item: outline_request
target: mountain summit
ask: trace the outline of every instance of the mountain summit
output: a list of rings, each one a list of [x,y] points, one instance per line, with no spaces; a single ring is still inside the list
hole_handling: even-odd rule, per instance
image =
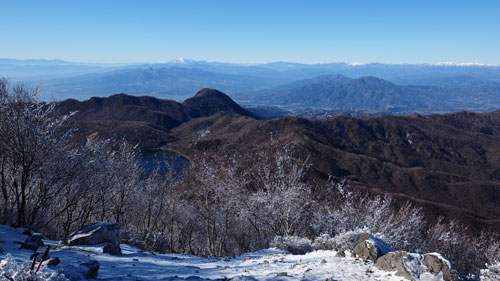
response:
[[[193,116],[199,117],[212,115],[218,112],[248,116],[256,119],[260,118],[256,115],[246,110],[241,107],[228,96],[225,94],[217,90],[208,88],[204,88],[196,93],[194,97],[185,100],[182,105],[189,109],[193,110]]]

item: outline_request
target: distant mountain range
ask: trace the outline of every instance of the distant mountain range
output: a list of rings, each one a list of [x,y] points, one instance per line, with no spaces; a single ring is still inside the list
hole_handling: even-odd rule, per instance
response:
[[[298,81],[266,90],[256,92],[251,102],[261,104],[286,106],[290,108],[299,107],[321,108],[348,112],[353,111],[396,113],[403,113],[422,112],[426,113],[437,112],[451,112],[464,110],[479,111],[487,111],[500,108],[500,83],[480,81],[469,77],[462,77],[454,79],[448,78],[432,86],[409,85],[405,86],[396,85],[386,80],[370,76],[353,79],[340,75],[325,75],[314,78]]]
[[[414,112],[429,113],[453,112],[463,110],[488,111],[500,108],[500,66],[444,63],[431,64],[332,63],[320,64],[307,64],[280,62],[261,64],[238,64],[181,59],[163,63],[149,64],[115,65],[74,63],[57,60],[16,60],[0,59],[0,76],[12,77],[15,81],[24,78],[29,82],[41,82],[43,96],[48,99],[62,100],[66,98],[87,99],[93,96],[107,96],[119,93],[125,93],[135,95],[146,95],[183,101],[200,88],[214,88],[219,89],[246,106],[279,106],[280,110],[274,110],[270,116],[279,111],[297,113],[319,109],[340,112],[394,113],[407,114]]]
[[[168,68],[164,67],[160,68],[135,68],[117,69],[109,72],[83,75],[71,78],[60,79],[47,81],[43,86],[42,91],[47,95],[51,95],[58,99],[66,97],[71,97],[79,99],[84,99],[94,96],[107,96],[118,93],[125,93],[133,95],[148,95],[157,97],[181,100],[188,98],[191,94],[201,88],[215,88],[220,89],[230,94],[236,94],[258,89],[262,89],[272,87],[289,80],[221,73],[217,72],[211,72],[195,68],[184,68],[173,66]]]

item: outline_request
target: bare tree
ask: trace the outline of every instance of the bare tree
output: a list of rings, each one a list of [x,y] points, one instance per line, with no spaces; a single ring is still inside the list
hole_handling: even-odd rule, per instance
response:
[[[56,183],[63,179],[51,171],[55,163],[59,163],[64,155],[63,151],[68,144],[71,131],[62,126],[70,115],[58,116],[54,113],[55,104],[41,102],[38,98],[38,88],[31,88],[21,84],[11,88],[3,79],[0,83],[1,94],[0,115],[1,122],[0,127],[0,144],[2,152],[1,170],[2,174],[2,191],[6,208],[15,209],[16,225],[36,224],[40,210],[49,204],[58,192]]]

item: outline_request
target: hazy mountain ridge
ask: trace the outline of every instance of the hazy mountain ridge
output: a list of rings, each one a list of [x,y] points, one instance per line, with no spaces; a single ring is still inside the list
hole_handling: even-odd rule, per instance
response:
[[[388,81],[372,76],[368,76],[355,79],[351,79],[341,75],[325,75],[314,78],[298,81],[266,90],[256,92],[253,101],[255,103],[293,107],[301,107],[320,108],[341,111],[356,111],[402,113],[420,112],[424,113],[439,112],[451,112],[463,110],[486,111],[500,108],[500,83],[492,82],[486,82],[472,78],[468,80],[451,78],[442,82],[435,82],[436,86],[426,86],[414,85],[406,86],[396,85]],[[461,83],[462,87],[452,85]]]
[[[85,99],[95,96],[106,96],[119,92],[140,95],[151,95],[182,100],[200,88],[208,87],[220,89],[238,100],[245,100],[256,91],[275,88],[280,85],[286,85],[293,82],[325,75],[343,75],[354,79],[366,76],[373,76],[400,85],[438,86],[443,88],[462,89],[463,94],[473,94],[479,90],[490,87],[489,92],[496,91],[500,78],[500,66],[468,64],[393,64],[371,63],[334,63],[308,64],[281,62],[258,64],[242,64],[200,61],[181,59],[164,63],[118,64],[75,63],[57,60],[16,60],[2,59],[0,63],[0,75],[17,80],[22,79],[42,83],[44,94],[49,98],[54,97],[58,99],[71,98]]]
[[[160,68],[131,68],[115,70],[101,74],[89,74],[67,79],[49,81],[44,87],[44,93],[47,95],[53,95],[59,98],[69,95],[82,99],[88,98],[91,96],[107,96],[113,93],[120,92],[124,92],[134,95],[150,95],[162,98],[167,98],[181,100],[188,98],[191,94],[201,88],[217,88],[229,93],[239,93],[247,91],[246,89],[265,88],[274,86],[279,84],[282,79],[272,79],[264,77],[255,77],[206,71],[198,68],[183,68],[174,66],[169,68],[164,67]]]

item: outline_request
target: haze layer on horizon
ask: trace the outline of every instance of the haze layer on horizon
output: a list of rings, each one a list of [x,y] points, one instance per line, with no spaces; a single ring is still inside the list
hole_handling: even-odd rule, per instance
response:
[[[59,59],[77,62],[123,63],[140,62],[164,62],[180,57],[186,57],[198,60],[253,63],[288,61],[307,63],[348,62],[417,63],[433,63],[446,61],[488,64],[500,64],[500,38],[497,34],[500,27],[500,1],[367,1],[210,1],[196,0],[174,1],[60,1],[50,0],[46,1],[20,0],[2,2],[3,15],[0,19],[3,44],[0,44],[0,57],[19,59]]]

